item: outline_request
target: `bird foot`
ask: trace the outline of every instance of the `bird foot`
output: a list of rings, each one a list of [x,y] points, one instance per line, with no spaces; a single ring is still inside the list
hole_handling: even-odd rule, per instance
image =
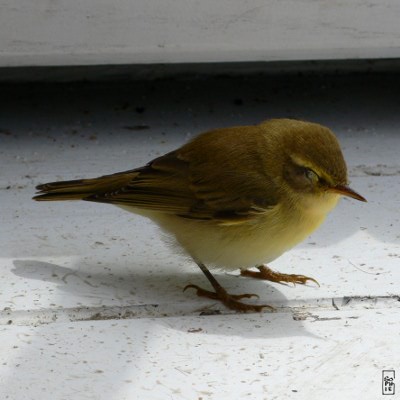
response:
[[[210,291],[203,289],[196,285],[190,284],[184,288],[184,291],[189,288],[192,288],[196,290],[198,296],[205,297],[212,299],[221,301],[225,306],[233,310],[241,312],[261,312],[265,307],[271,311],[275,311],[275,309],[268,305],[252,305],[243,303],[239,301],[244,298],[259,297],[258,295],[254,294],[250,294],[232,295],[227,293],[222,287],[215,292]]]
[[[292,274],[286,274],[277,272],[273,270],[266,266],[257,266],[259,271],[243,270],[240,272],[242,276],[250,277],[258,279],[267,280],[274,282],[281,283],[293,283],[293,285],[300,284],[306,284],[308,280],[313,282],[320,286],[320,285],[316,279],[307,276]]]

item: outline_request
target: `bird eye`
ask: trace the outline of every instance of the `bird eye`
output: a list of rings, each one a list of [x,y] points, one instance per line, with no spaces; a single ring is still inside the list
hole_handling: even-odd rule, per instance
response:
[[[304,173],[307,178],[312,182],[314,183],[318,181],[319,179],[318,175],[315,172],[308,168],[305,168]]]

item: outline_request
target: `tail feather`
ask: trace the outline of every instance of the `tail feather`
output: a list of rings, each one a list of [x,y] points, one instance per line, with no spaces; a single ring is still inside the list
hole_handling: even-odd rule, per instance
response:
[[[103,176],[98,178],[88,179],[84,179],[47,183],[36,186],[38,193],[33,199],[37,201],[50,201],[73,200],[84,200],[94,195],[113,191],[119,189],[127,184],[138,175],[138,171],[134,170]]]

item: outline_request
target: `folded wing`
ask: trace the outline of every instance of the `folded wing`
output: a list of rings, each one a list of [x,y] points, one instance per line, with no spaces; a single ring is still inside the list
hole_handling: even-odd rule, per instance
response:
[[[144,167],[98,178],[49,183],[37,186],[39,193],[34,199],[40,201],[73,200],[82,200],[121,205],[173,214],[185,218],[204,220],[214,219],[224,224],[236,224],[250,221],[258,215],[273,208],[278,199],[269,194],[278,192],[269,190],[273,182],[262,169],[262,164],[248,151],[255,145],[247,139],[243,148],[230,147],[230,135],[243,133],[243,128],[240,132],[231,128],[223,131],[206,133],[179,149],[154,160]],[[237,166],[237,160],[251,165],[244,174]],[[253,135],[255,140],[260,140],[259,135]],[[214,134],[214,138],[206,137]],[[199,147],[206,151],[198,151]]]

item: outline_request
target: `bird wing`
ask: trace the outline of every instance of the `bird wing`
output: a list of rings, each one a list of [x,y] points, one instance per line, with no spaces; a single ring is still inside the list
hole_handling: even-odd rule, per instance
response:
[[[258,135],[246,139],[243,146],[234,146],[231,142],[231,135],[244,133],[233,128],[222,131],[212,131],[202,135],[177,150],[160,157],[141,168],[99,178],[76,181],[62,182],[38,186],[40,193],[36,200],[57,200],[57,193],[61,196],[70,193],[84,200],[128,206],[178,215],[179,217],[201,220],[216,220],[224,224],[234,224],[247,222],[270,209],[278,202],[272,179],[265,173],[262,161],[254,154],[254,147],[259,144],[252,142],[259,140]]]
[[[137,170],[138,175],[127,184],[115,191],[99,194],[87,199],[90,200],[114,203],[175,214],[185,218],[204,220],[216,220],[226,224],[232,224],[246,222],[271,209],[278,203],[278,189],[273,179],[265,168],[264,155],[257,151],[262,145],[263,138],[257,127],[248,127],[248,132],[241,127],[208,132],[200,136],[179,149],[154,160],[146,166]],[[246,135],[246,140],[231,140],[238,136]]]

